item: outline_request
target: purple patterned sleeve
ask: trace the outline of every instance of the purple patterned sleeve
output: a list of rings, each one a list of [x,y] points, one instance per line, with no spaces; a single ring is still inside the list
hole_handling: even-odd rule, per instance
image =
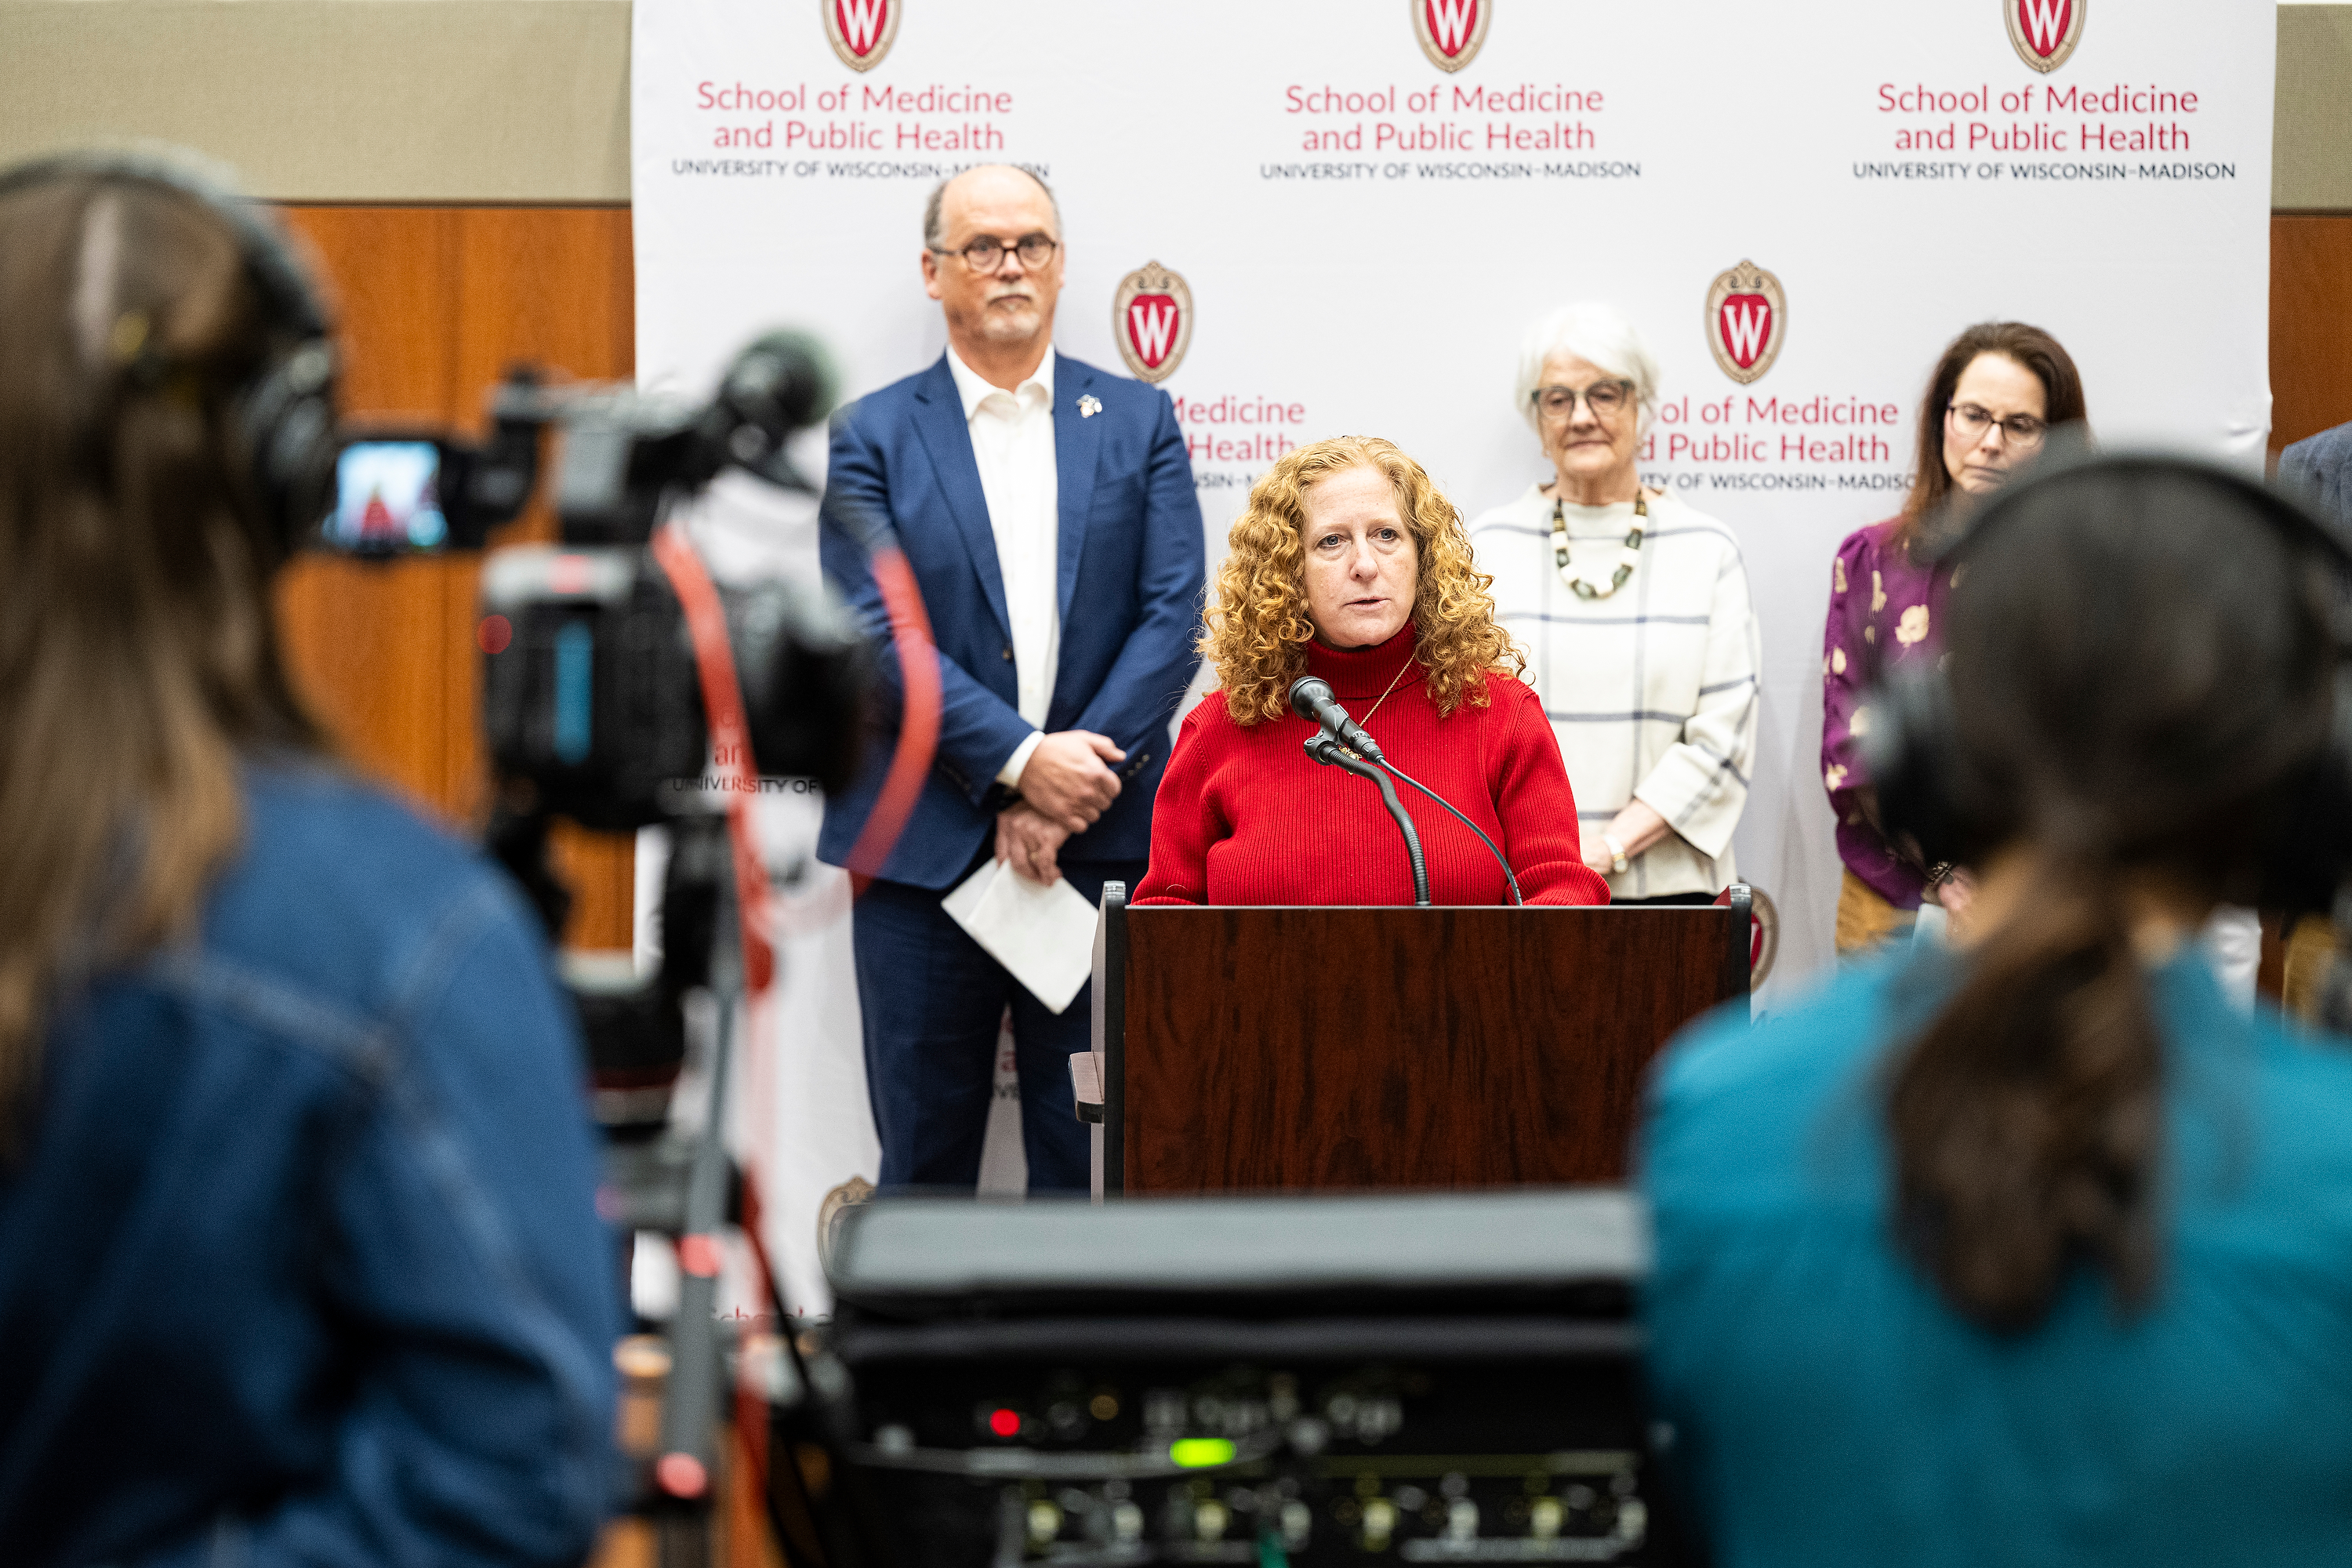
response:
[[[1871,784],[1862,753],[1871,718],[1866,700],[1872,685],[1889,666],[1938,656],[1945,587],[1940,572],[1913,562],[1907,550],[1895,542],[1902,521],[1897,518],[1857,531],[1843,542],[1832,564],[1832,595],[1823,644],[1824,717],[1822,754],[1823,783],[1837,817],[1836,839],[1844,866],[1900,910],[1917,907],[1922,879],[1915,866],[1895,852],[1866,818],[1860,796]]]
[[[1872,602],[1875,592],[1874,564],[1876,553],[1868,529],[1850,534],[1834,556],[1822,658],[1824,712],[1822,753],[1822,780],[1842,825],[1859,811],[1853,792],[1868,784],[1853,720],[1868,679]]]

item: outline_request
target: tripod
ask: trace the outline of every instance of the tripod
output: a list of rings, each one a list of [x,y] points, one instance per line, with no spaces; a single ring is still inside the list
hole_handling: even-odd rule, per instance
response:
[[[720,1496],[719,1429],[733,1388],[733,1423],[769,1524],[795,1563],[828,1568],[877,1560],[856,1527],[827,1501],[840,1486],[831,1435],[803,1347],[785,1320],[782,1284],[760,1238],[758,1188],[726,1147],[732,1081],[750,1008],[740,943],[718,939],[739,929],[727,821],[716,812],[676,817],[664,883],[661,963],[650,977],[567,961],[565,979],[581,1019],[605,1145],[605,1182],[599,1208],[625,1234],[658,1233],[674,1245],[679,1264],[678,1301],[667,1323],[632,1340],[639,1380],[660,1382],[658,1430],[648,1452],[631,1456],[628,1512],[651,1525],[661,1568],[707,1568]],[[560,931],[572,898],[547,864],[548,814],[505,809],[493,818],[488,845],[527,890],[552,937]],[[773,1335],[718,1313],[723,1232],[730,1224],[740,1227],[776,1321]],[[682,1068],[692,1061],[708,1085],[698,1117],[673,1119],[671,1102]]]

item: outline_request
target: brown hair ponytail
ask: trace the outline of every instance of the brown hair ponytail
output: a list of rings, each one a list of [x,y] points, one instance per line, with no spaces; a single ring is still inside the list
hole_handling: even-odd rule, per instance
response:
[[[1993,1328],[2025,1328],[2042,1315],[2070,1264],[2084,1260],[2108,1275],[2126,1306],[2143,1302],[2153,1286],[2156,1255],[2153,1203],[2162,1062],[2157,1025],[2110,876],[2082,858],[2058,861],[2020,913],[1979,948],[1958,990],[1897,1068],[1887,1103],[1895,1147],[1897,1225],[1904,1246],[1964,1312]]]

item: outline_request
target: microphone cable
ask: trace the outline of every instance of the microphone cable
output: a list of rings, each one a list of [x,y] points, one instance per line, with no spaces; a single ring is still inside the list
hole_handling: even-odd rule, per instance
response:
[[[1393,763],[1383,759],[1378,765],[1437,803],[1468,827],[1491,852],[1505,875],[1514,903],[1524,908],[1525,900],[1515,875],[1506,858],[1489,837],[1471,819],[1444,797],[1402,771]]]

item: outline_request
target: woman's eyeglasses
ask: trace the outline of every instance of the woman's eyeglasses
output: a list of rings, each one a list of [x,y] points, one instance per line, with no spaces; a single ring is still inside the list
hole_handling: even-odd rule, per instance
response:
[[[2021,413],[1997,419],[1990,411],[1973,403],[1952,403],[1947,406],[1954,427],[1966,439],[1971,442],[1980,440],[1990,426],[1997,425],[2001,428],[2005,444],[2012,447],[2030,448],[2040,446],[2049,427],[2043,420]]]
[[[1530,397],[1545,419],[1564,421],[1571,417],[1580,396],[1596,418],[1605,419],[1624,409],[1631,402],[1633,389],[1631,383],[1623,380],[1606,380],[1581,390],[1565,386],[1549,386],[1537,389]]]

